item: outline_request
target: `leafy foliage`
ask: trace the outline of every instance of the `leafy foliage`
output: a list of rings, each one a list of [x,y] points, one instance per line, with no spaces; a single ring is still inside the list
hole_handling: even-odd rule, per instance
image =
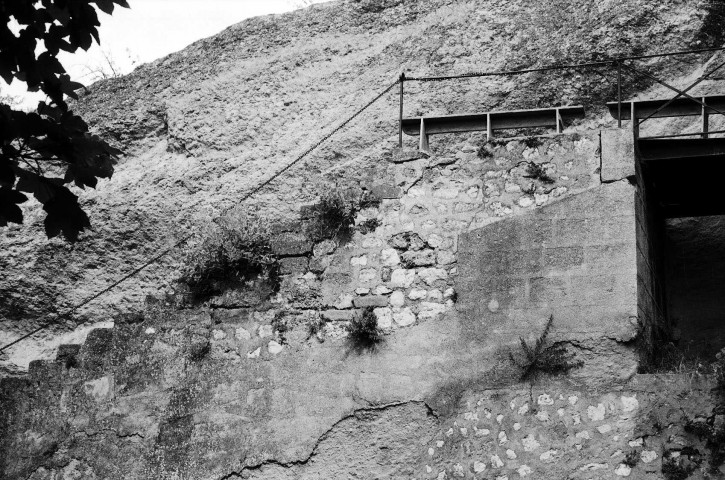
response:
[[[669,480],[686,480],[697,469],[698,465],[696,462],[691,462],[688,455],[681,455],[677,457],[668,457],[663,460],[661,469],[664,479]]]
[[[358,231],[362,234],[366,234],[374,232],[381,224],[380,220],[376,218],[371,218],[366,220],[358,226]]]
[[[279,266],[269,244],[269,234],[267,226],[245,215],[231,219],[221,219],[217,221],[201,244],[187,253],[186,266],[182,272],[180,280],[188,286],[193,302],[202,302],[233,287],[241,285],[248,281],[253,281],[261,277],[272,282],[274,290],[278,285]]]
[[[482,144],[477,151],[477,157],[481,159],[485,159],[489,158],[493,156],[493,154],[486,144]]]
[[[524,177],[533,179],[538,180],[545,184],[553,184],[555,181],[546,171],[541,165],[534,162],[529,162],[527,165],[527,171]]]
[[[334,189],[322,196],[319,203],[311,207],[310,214],[311,219],[308,229],[308,234],[313,240],[334,239],[341,241],[348,240],[352,235],[357,214],[360,210],[379,205],[379,200],[372,199],[366,191],[359,193],[349,190]],[[377,228],[377,222],[363,225],[363,230]]]
[[[383,341],[383,331],[378,327],[377,318],[372,307],[367,307],[363,309],[362,314],[353,318],[347,328],[348,340],[352,347],[359,353],[366,351],[374,351],[379,344]]]
[[[638,464],[641,459],[641,452],[637,450],[631,450],[626,454],[624,460],[621,462],[625,465],[631,468],[633,468]]]
[[[526,343],[523,337],[519,337],[524,359],[521,363],[514,357],[513,353],[509,352],[510,359],[522,372],[520,378],[521,382],[534,379],[541,373],[545,373],[555,375],[568,373],[569,370],[582,366],[582,362],[578,362],[572,361],[574,355],[569,353],[562,344],[547,345],[547,338],[553,323],[553,314],[549,319],[544,330],[535,343],[533,347]]]
[[[316,337],[320,342],[324,342],[324,330],[326,323],[324,318],[321,317],[313,321],[308,324],[308,334],[307,338],[308,340],[313,337]]]
[[[88,125],[70,110],[65,97],[77,98],[76,90],[83,86],[72,81],[57,58],[60,50],[73,53],[80,48],[87,50],[94,41],[99,42],[97,8],[106,13],[112,13],[116,4],[128,8],[127,0],[42,0],[37,2],[0,2],[0,77],[9,85],[14,79],[25,83],[30,92],[42,91],[49,100],[40,102],[35,112],[18,111],[3,101],[0,105],[0,226],[23,222],[23,212],[19,205],[26,201],[30,193],[41,203],[46,213],[45,230],[48,237],[60,235],[71,241],[77,240],[79,233],[90,226],[90,220],[67,185],[72,183],[81,188],[96,187],[98,178],[110,178],[116,158],[121,152],[90,133]],[[10,27],[14,25],[19,26],[17,36]]]

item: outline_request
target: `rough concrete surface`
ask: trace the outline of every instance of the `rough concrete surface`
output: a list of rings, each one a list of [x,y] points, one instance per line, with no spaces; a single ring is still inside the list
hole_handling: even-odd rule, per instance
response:
[[[326,3],[288,14],[250,19],[121,78],[95,83],[74,108],[102,134],[127,151],[110,181],[101,181],[97,190],[78,192],[94,226],[77,246],[43,239],[40,209],[30,209],[25,226],[3,228],[0,262],[0,338],[11,340],[50,316],[90,296],[189,231],[202,230],[206,220],[232,205],[246,192],[398,77],[402,70],[415,75],[517,68],[548,62],[588,59],[594,51],[611,56],[695,47],[710,16],[707,3],[628,1],[595,2],[451,1],[362,0]],[[386,176],[382,163],[396,143],[397,96],[391,93],[300,165],[251,200],[272,221],[293,220],[300,205],[312,202],[332,184],[366,185]],[[590,70],[562,75],[534,75],[406,85],[405,115],[432,114],[584,103],[591,116],[584,125],[614,124],[600,107],[616,93],[612,84],[602,79],[602,72]],[[87,330],[71,333],[77,325],[111,321],[126,313],[141,309],[147,295],[161,298],[174,291],[183,252],[176,252],[74,314],[74,319],[38,334],[2,361],[6,372],[21,373],[33,358],[52,358],[59,343],[80,341]],[[686,57],[675,63],[658,58],[647,64],[650,71],[679,86],[701,71],[702,57]],[[468,134],[436,139],[433,149],[443,158],[453,158],[469,140]],[[632,79],[625,75],[624,94],[629,95],[661,95],[665,90]],[[705,82],[695,94],[710,91],[718,84]],[[648,122],[655,131],[670,121]],[[497,211],[505,215],[509,207],[501,204]],[[412,146],[418,139],[405,139]]]

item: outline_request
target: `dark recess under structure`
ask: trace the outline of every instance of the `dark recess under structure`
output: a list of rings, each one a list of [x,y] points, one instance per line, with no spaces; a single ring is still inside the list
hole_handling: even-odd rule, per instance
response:
[[[683,357],[689,360],[712,361],[716,353],[725,346],[725,192],[723,188],[725,177],[725,137],[712,138],[709,129],[709,115],[719,112],[705,108],[704,104],[722,111],[725,107],[725,96],[698,97],[699,103],[689,98],[623,102],[621,110],[616,102],[608,103],[609,111],[616,119],[620,110],[624,120],[700,115],[702,119],[702,132],[638,139],[638,125],[633,123],[637,169],[637,182],[641,191],[642,206],[638,214],[642,216],[640,223],[647,231],[641,246],[647,258],[637,269],[645,280],[642,284],[656,307],[654,316],[655,328],[650,330],[655,349],[665,350],[662,342],[673,340]]]

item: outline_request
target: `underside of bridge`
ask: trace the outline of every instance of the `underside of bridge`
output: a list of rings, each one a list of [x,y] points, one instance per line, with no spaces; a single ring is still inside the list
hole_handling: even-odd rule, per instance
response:
[[[653,262],[661,265],[657,280],[664,293],[663,312],[668,329],[684,357],[689,360],[710,360],[725,344],[725,138],[708,138],[680,139],[639,139],[638,144],[639,174],[650,208],[646,210],[651,231],[660,247],[654,249]]]

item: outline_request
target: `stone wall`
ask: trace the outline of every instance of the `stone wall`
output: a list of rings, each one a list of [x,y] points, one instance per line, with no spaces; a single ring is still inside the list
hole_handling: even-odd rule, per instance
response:
[[[367,478],[504,478],[578,475],[601,479],[632,473],[622,467],[624,448],[642,448],[642,474],[654,468],[667,450],[636,429],[643,421],[636,404],[659,411],[660,396],[648,397],[640,387],[633,345],[638,313],[636,188],[627,179],[626,157],[609,154],[597,132],[484,143],[474,134],[463,148],[435,143],[436,155],[424,158],[414,152],[388,151],[377,170],[360,179],[360,186],[375,194],[381,203],[361,211],[356,221],[359,226],[374,218],[378,227],[357,230],[348,242],[311,242],[300,228],[284,224],[272,240],[282,272],[280,288],[235,288],[201,305],[179,309],[160,301],[109,329],[94,330],[83,345],[62,346],[55,361],[34,361],[27,378],[4,380],[0,388],[0,469],[7,478],[49,479],[75,475],[87,478],[334,478],[357,475]],[[571,385],[542,380],[533,387],[519,382],[521,371],[510,359],[520,351],[519,337],[537,338],[550,315],[555,319],[550,341],[567,348],[584,366],[570,372]],[[360,351],[347,340],[346,324],[366,306],[373,309],[385,340],[372,351]],[[710,396],[698,390],[704,417],[713,416]],[[603,180],[603,171],[613,158],[623,166]]]
[[[459,274],[459,235],[480,226],[494,224],[507,218],[525,216],[530,212],[596,186],[599,182],[597,171],[600,165],[598,131],[584,135],[576,134],[516,140],[485,145],[466,145],[460,151],[446,152],[426,159],[414,154],[409,161],[398,151],[387,158],[395,166],[388,170],[388,177],[376,178],[364,186],[383,199],[380,208],[362,211],[359,223],[371,218],[378,219],[380,227],[364,234],[357,233],[350,243],[339,245],[329,241],[299,250],[298,255],[307,255],[310,259],[286,260],[290,275],[283,285],[281,296],[285,302],[309,295],[310,290],[318,292],[324,318],[330,321],[349,320],[361,307],[374,307],[382,328],[391,331],[425,321],[433,320],[453,310],[456,293],[454,285]],[[531,165],[536,165],[543,173],[541,179],[530,174]]]

